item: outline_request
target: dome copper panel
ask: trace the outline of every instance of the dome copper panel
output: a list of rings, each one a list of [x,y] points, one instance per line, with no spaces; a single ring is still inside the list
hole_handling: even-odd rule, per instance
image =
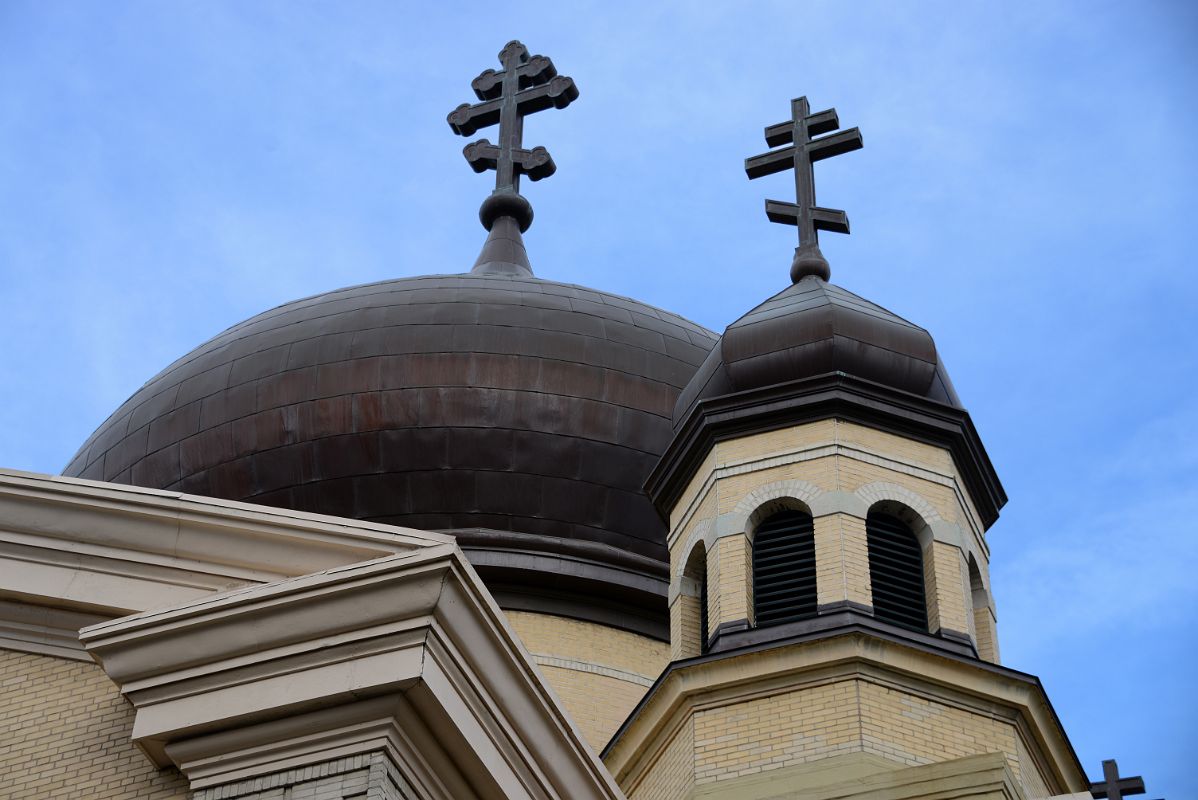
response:
[[[960,408],[960,402],[928,332],[885,309],[816,276],[806,276],[756,307],[730,325],[679,398],[673,417],[675,426],[681,425],[692,408],[701,400],[831,373],[844,373]]]
[[[452,275],[396,280],[345,289],[283,305],[231,328],[169,366],[126,401],[85,443],[63,474],[428,529],[482,528],[595,542],[659,560],[666,560],[664,525],[641,486],[672,435],[670,418],[676,399],[714,343],[714,334],[684,319],[626,298],[545,280],[487,275]]]

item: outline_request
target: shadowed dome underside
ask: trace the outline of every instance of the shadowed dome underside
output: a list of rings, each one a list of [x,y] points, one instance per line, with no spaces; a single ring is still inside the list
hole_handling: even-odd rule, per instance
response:
[[[676,399],[710,349],[714,335],[687,320],[632,300],[580,287],[527,278],[486,275],[452,275],[395,280],[337,291],[281,306],[231,328],[168,367],[125,402],[85,443],[63,474],[428,529],[482,528],[589,541],[664,561],[665,527],[641,487],[672,434],[670,415]]]

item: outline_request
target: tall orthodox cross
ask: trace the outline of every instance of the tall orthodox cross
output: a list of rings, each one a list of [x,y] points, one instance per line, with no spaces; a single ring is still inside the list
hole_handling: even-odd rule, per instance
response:
[[[799,243],[791,270],[792,280],[796,282],[806,275],[816,275],[826,281],[830,276],[830,269],[818,246],[818,230],[849,233],[849,224],[845,211],[823,208],[816,205],[813,164],[818,161],[858,149],[863,146],[861,134],[856,127],[819,138],[811,138],[837,131],[839,121],[835,108],[812,114],[806,96],[791,101],[791,119],[765,128],[765,140],[769,147],[787,146],[745,160],[745,170],[751,180],[793,168],[797,203],[766,200],[766,216],[773,222],[794,225],[798,228]]]
[[[559,76],[550,58],[539,55],[530,56],[526,47],[517,40],[507,43],[499,55],[503,70],[486,70],[471,83],[480,103],[461,105],[448,115],[449,126],[459,135],[470,136],[481,128],[499,124],[498,145],[484,138],[467,145],[463,152],[470,166],[478,173],[491,169],[496,171],[495,190],[480,211],[484,226],[490,231],[496,218],[511,215],[519,224],[520,231],[526,231],[532,220],[532,208],[519,193],[519,177],[524,174],[534,181],[553,175],[556,167],[545,147],[523,148],[523,117],[550,108],[565,108],[580,95],[571,77]]]

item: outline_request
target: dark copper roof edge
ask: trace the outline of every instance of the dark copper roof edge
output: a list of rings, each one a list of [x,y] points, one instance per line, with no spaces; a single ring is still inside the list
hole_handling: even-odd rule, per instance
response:
[[[867,616],[847,611],[837,614],[827,627],[807,633],[790,637],[670,662],[642,697],[599,753],[600,759],[605,759],[611,750],[673,673],[679,669],[756,652],[782,648],[811,641],[851,635],[873,636],[953,661],[970,665],[1035,687],[1043,700],[1063,740],[1067,745],[1074,767],[1084,779],[1086,772],[1067,733],[1038,676],[998,664],[945,650],[934,643],[934,636],[911,631],[879,621]]]
[[[796,424],[830,418],[841,418],[949,449],[986,529],[996,521],[1008,498],[968,412],[924,397],[842,373],[835,372],[753,390],[708,398],[694,404],[646,481],[645,490],[664,520],[668,520],[669,508],[676,502],[715,442],[739,436],[775,430]]]

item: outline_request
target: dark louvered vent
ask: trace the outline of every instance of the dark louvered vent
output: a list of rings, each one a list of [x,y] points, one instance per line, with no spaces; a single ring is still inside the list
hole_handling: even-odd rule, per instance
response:
[[[708,605],[708,581],[706,575],[706,565],[704,561],[704,573],[700,583],[700,595],[699,599],[700,607],[700,621],[699,625],[700,647],[701,654],[708,653],[710,632],[708,630],[708,622],[709,618]]]
[[[884,513],[870,512],[867,518],[867,534],[870,575],[875,618],[906,627],[926,631],[927,625],[922,554],[919,542],[907,524],[895,517]]]
[[[783,511],[769,517],[757,527],[753,544],[753,581],[756,622],[758,627],[783,623],[815,615],[817,609],[814,539],[812,517],[807,513],[795,511]]]

